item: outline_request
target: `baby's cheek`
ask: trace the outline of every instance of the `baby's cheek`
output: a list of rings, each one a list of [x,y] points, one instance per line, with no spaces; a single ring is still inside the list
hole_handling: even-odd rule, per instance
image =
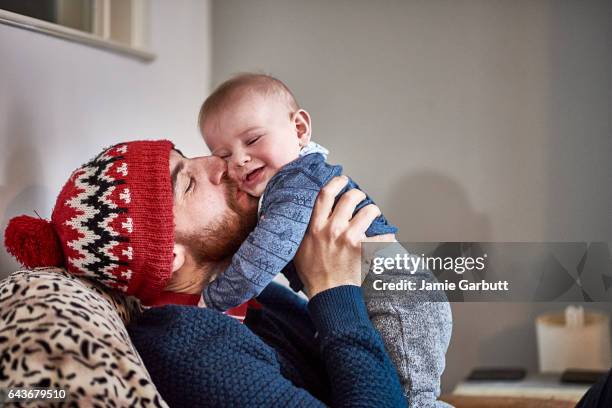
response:
[[[277,152],[277,154],[269,156],[267,162],[269,168],[275,172],[279,171],[283,167],[299,157],[299,152],[287,151],[282,152]]]

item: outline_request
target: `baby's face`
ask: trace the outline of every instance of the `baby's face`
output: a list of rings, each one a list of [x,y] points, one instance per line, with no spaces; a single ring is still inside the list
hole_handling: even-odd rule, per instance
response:
[[[202,128],[204,138],[213,155],[223,158],[228,162],[229,175],[239,183],[240,189],[256,197],[261,197],[269,180],[281,167],[298,158],[301,146],[308,142],[296,124],[295,115],[280,98],[249,92],[241,96],[229,105],[204,121]]]

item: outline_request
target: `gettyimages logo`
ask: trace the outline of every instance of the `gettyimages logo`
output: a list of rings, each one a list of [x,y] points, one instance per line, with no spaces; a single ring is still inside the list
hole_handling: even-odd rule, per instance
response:
[[[398,269],[413,274],[420,269],[452,271],[458,274],[462,274],[467,271],[474,271],[472,270],[483,271],[485,268],[485,261],[487,257],[486,252],[483,256],[473,257],[469,256],[456,258],[450,257],[428,256],[422,253],[420,257],[412,256],[407,253],[396,254],[395,257],[375,256],[372,261],[372,267],[371,271],[375,274],[382,274],[385,270]]]
[[[362,274],[364,278],[363,288],[371,296],[393,296],[407,298],[417,301],[469,301],[537,302],[601,302],[612,301],[612,261],[609,243],[583,243],[579,242],[561,243],[483,243],[475,242],[413,243],[364,243],[362,253]]]

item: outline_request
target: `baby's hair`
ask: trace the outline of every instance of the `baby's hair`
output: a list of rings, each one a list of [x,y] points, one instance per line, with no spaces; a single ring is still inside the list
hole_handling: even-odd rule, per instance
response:
[[[244,92],[255,92],[265,96],[273,95],[277,97],[286,104],[288,108],[292,113],[300,108],[293,94],[287,86],[281,81],[269,75],[256,73],[240,73],[220,84],[208,97],[204,102],[201,107],[198,118],[198,126],[201,131],[205,119],[209,117],[232,101],[236,97],[240,95]]]

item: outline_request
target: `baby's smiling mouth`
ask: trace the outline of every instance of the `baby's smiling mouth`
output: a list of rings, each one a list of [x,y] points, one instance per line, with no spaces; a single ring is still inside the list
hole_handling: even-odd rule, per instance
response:
[[[264,167],[262,165],[262,167],[255,169],[248,173],[245,178],[244,181],[248,184],[256,180],[258,177],[262,172]]]

